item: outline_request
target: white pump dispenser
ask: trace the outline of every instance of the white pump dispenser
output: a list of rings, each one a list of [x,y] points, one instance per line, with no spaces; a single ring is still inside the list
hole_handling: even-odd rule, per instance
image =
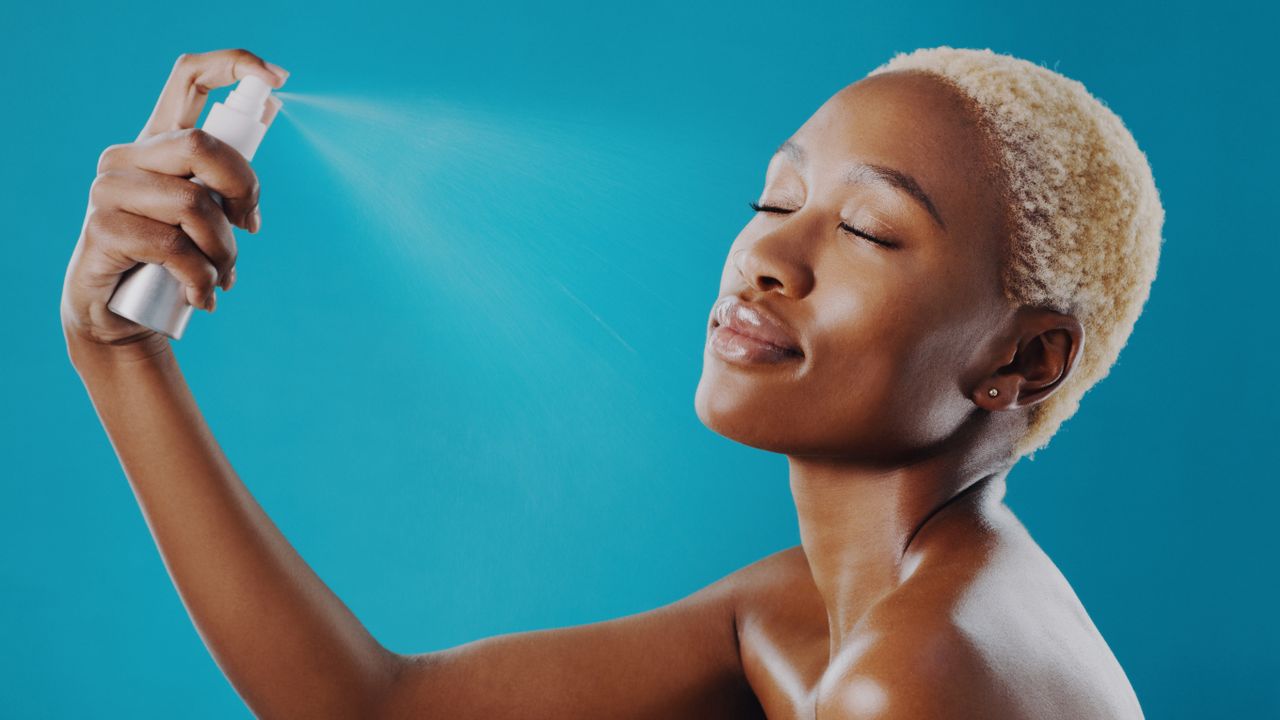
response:
[[[194,308],[186,300],[184,284],[160,265],[140,264],[124,273],[120,282],[108,303],[108,309],[117,314],[176,340],[181,339]],[[257,76],[243,77],[225,101],[212,106],[201,129],[235,148],[247,160],[251,160],[267,129],[262,120],[271,87]],[[222,198],[215,192],[209,192],[221,206]],[[192,179],[195,183],[204,185],[199,179]]]

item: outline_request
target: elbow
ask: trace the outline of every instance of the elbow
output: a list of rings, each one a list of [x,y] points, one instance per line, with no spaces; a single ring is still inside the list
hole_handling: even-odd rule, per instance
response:
[[[421,656],[407,656],[387,650],[381,659],[377,682],[371,684],[364,710],[358,717],[373,720],[388,720],[412,717],[421,717],[420,713],[412,712],[413,708],[411,688],[415,676],[422,665]]]
[[[357,663],[343,662],[341,668],[330,666],[326,673],[311,675],[311,682],[283,685],[278,682],[273,685],[270,694],[262,692],[250,694],[239,688],[243,700],[256,717],[266,720],[291,720],[295,718],[313,718],[319,720],[380,720],[384,718],[406,718],[405,706],[396,699],[400,695],[407,664],[404,657],[384,650],[372,655],[365,655]]]

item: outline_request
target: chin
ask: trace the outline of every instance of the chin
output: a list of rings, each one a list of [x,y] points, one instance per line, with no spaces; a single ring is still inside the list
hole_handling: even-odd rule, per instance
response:
[[[708,429],[728,439],[753,448],[795,457],[859,457],[871,459],[889,457],[903,450],[902,438],[909,436],[905,429],[884,421],[893,414],[878,402],[885,400],[856,390],[838,394],[807,390],[802,383],[770,376],[739,372],[713,358],[705,358],[694,401],[696,415]]]
[[[796,451],[798,438],[790,437],[798,428],[781,409],[787,408],[786,395],[781,388],[775,388],[772,394],[769,387],[754,382],[743,382],[738,378],[727,378],[723,372],[708,366],[711,361],[707,361],[695,393],[694,404],[697,417],[708,429],[728,439],[758,449],[785,454]]]

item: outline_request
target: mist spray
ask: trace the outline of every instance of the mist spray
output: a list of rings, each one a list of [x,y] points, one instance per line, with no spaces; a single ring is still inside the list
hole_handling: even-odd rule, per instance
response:
[[[108,308],[116,314],[176,340],[181,339],[194,308],[186,301],[184,284],[161,265],[143,263],[126,271],[108,303]],[[268,84],[256,76],[245,76],[224,101],[213,104],[201,129],[236,149],[247,160],[251,160],[267,129],[262,119],[271,90]],[[224,200],[216,192],[209,191],[220,207]],[[203,185],[197,177],[191,181]]]

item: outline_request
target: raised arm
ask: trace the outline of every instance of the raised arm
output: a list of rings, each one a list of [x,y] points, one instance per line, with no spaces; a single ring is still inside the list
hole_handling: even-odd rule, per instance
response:
[[[297,554],[245,488],[215,441],[182,375],[167,338],[111,313],[105,306],[122,273],[140,262],[161,263],[185,283],[191,302],[211,310],[215,283],[228,290],[234,281],[235,243],[230,224],[256,231],[257,179],[243,158],[219,141],[191,128],[207,91],[253,72],[277,88],[283,81],[265,62],[245,51],[222,51],[180,58],[142,136],[134,143],[114,146],[102,154],[83,229],[68,267],[61,304],[62,324],[69,354],[119,458],[170,575],[205,645],[248,706],[263,718],[760,718],[755,700],[743,678],[737,648],[735,604],[742,585],[737,572],[671,605],[633,616],[576,627],[512,634],[422,655],[400,655],[381,646]],[[225,197],[224,208],[212,202],[209,189]]]
[[[186,284],[190,303],[212,310],[215,283],[230,288],[236,250],[231,224],[257,231],[258,181],[244,157],[217,139],[192,128],[208,91],[254,73],[276,88],[285,79],[257,57],[244,51],[223,51],[180,57],[138,141],[110,147],[101,156],[82,232],[67,271],[60,308],[68,352],[118,456],[171,577],[206,646],[246,703],[263,717],[360,717],[386,694],[399,666],[301,560],[241,483],[210,432],[181,373],[167,338],[110,312],[105,306],[122,273],[139,262],[160,263]],[[221,208],[194,176],[225,198]]]

